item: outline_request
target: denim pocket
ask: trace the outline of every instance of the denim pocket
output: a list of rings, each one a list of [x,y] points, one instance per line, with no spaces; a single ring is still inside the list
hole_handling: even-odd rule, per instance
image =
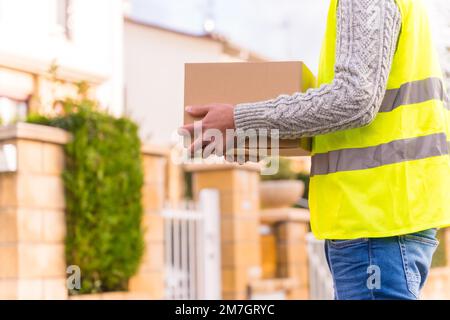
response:
[[[436,232],[435,228],[423,231],[398,237],[403,261],[404,271],[406,276],[408,289],[416,298],[419,298],[420,292],[428,276],[429,270],[430,269],[433,255],[439,243],[439,241],[435,238]]]
[[[404,236],[406,240],[419,242],[423,244],[427,244],[433,247],[437,247],[439,244],[439,242],[436,237],[437,231],[437,229],[430,229],[410,234]]]
[[[334,248],[338,249],[356,245],[366,243],[368,242],[368,238],[357,238],[359,239],[343,240],[329,240],[329,245]]]

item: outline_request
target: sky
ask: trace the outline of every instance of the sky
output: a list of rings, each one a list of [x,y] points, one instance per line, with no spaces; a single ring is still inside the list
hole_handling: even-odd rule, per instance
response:
[[[225,36],[234,43],[244,48],[249,49],[267,58],[275,60],[300,60],[305,61],[312,71],[317,74],[320,50],[326,23],[326,17],[330,0],[132,0],[132,18],[195,35],[205,35],[204,23],[209,19],[213,19],[215,23],[215,32]],[[450,26],[450,0],[426,0],[425,3],[429,6],[435,39],[441,54],[441,61],[445,69],[450,72],[449,42]]]
[[[203,26],[208,6],[208,0],[132,0],[132,10],[131,14],[133,18],[179,31],[195,35],[201,35],[205,34]]]
[[[132,10],[131,15],[134,19],[172,29],[196,35],[205,34],[204,23],[211,18],[215,23],[215,32],[225,36],[234,43],[244,48],[249,49],[265,57],[275,60],[303,60],[316,74],[317,70],[318,59],[324,31],[329,0],[190,0],[132,0]]]

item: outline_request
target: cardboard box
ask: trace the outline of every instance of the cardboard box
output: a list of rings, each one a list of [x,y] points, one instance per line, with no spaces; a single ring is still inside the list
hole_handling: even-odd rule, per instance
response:
[[[303,92],[310,88],[315,86],[316,80],[308,68],[301,62],[257,62],[253,63],[194,63],[185,65],[185,98],[184,105],[200,105],[214,103],[226,103],[235,104],[262,101],[275,98],[282,94],[293,94],[298,91]],[[279,140],[279,154],[283,156],[304,156],[310,154],[311,146],[311,139]],[[200,119],[195,119],[185,112],[184,123],[188,124]],[[267,145],[270,147],[270,140]]]

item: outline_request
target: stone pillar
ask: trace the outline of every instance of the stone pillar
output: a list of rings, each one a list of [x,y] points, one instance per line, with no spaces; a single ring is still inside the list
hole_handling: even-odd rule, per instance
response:
[[[67,299],[66,280],[66,271],[64,251],[65,225],[65,210],[64,189],[61,174],[64,168],[64,156],[63,145],[69,141],[70,135],[66,132],[59,129],[36,125],[20,123],[16,125],[0,128],[0,163],[0,168],[4,168],[0,175],[0,299]],[[7,149],[14,151],[9,153],[9,170],[4,166],[5,160],[3,151]],[[17,162],[13,161],[15,154]]]
[[[289,299],[308,299],[308,285],[309,269],[307,255],[307,250],[306,235],[308,231],[307,228],[307,224],[294,221],[287,221],[280,224],[278,228],[278,262],[279,260],[278,268],[280,277],[294,278],[296,281],[296,285],[289,293]]]
[[[167,170],[167,181],[166,185],[167,201],[174,207],[179,206],[185,199],[185,180],[183,167],[179,164],[174,161],[168,161]],[[180,150],[172,147],[169,157],[170,160],[173,154],[174,158],[179,156]]]
[[[263,210],[261,214],[261,222],[272,225],[275,231],[277,244],[277,277],[284,278],[293,279],[295,284],[289,289],[288,294],[289,299],[299,300],[308,299],[309,281],[309,268],[306,237],[309,229],[309,211],[303,209],[286,208],[282,209],[271,209]]]
[[[264,233],[260,234],[261,247],[262,271],[262,275],[263,279],[275,279],[278,275],[278,270],[277,272],[278,264],[278,252],[277,247],[278,243],[277,239],[276,228],[271,225],[262,225]]]
[[[131,292],[141,293],[151,299],[164,299],[164,293],[164,221],[161,213],[166,197],[167,169],[168,150],[153,146],[143,146],[142,153],[144,173],[144,184],[142,192],[142,197],[144,213],[143,220],[143,227],[145,231],[145,250],[142,262],[138,273],[130,279],[129,288]]]
[[[261,277],[261,266],[259,232],[259,166],[245,165],[224,164],[222,165],[192,165],[185,168],[193,173],[193,191],[196,198],[202,189],[217,189],[220,194],[221,226],[222,299],[247,299],[250,282]]]

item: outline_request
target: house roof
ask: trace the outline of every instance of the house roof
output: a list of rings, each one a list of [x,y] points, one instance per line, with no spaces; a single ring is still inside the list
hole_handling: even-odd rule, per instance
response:
[[[129,16],[124,17],[124,22],[127,23],[140,26],[142,27],[154,29],[187,37],[202,39],[213,41],[222,44],[224,53],[230,56],[242,59],[248,61],[257,62],[261,62],[268,61],[268,59],[258,54],[244,48],[231,42],[224,36],[218,33],[213,33],[195,34],[164,26],[136,19]]]
[[[202,34],[197,34],[191,33],[178,29],[172,28],[154,23],[137,19],[133,17],[127,16],[124,18],[124,22],[137,25],[154,29],[181,35],[188,37],[199,38],[212,39],[212,40],[216,37],[212,34],[206,33],[206,32]]]

